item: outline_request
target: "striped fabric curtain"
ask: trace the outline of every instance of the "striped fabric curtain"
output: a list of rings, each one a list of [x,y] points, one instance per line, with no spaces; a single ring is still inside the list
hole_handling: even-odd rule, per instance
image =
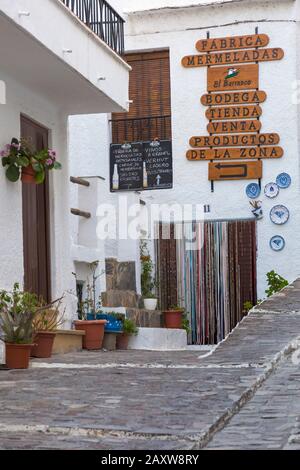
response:
[[[158,270],[168,272],[168,259],[173,259],[172,267],[174,272],[174,258],[176,262],[176,275],[168,281],[164,275],[164,285],[160,285],[162,291],[176,293],[179,304],[186,308],[191,326],[190,343],[200,345],[217,343],[224,339],[227,335],[245,315],[244,303],[248,301],[254,304],[256,300],[256,226],[255,221],[218,221],[214,222],[196,222],[180,224],[175,224],[174,233],[174,239],[170,241],[163,240],[164,253],[167,245],[169,250],[168,256]],[[169,306],[166,297],[162,303],[163,309]],[[176,281],[176,289],[173,288]]]

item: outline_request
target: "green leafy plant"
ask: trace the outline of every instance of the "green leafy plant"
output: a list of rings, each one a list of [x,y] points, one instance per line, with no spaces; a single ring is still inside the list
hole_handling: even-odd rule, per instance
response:
[[[125,315],[124,314],[112,311],[113,312],[107,312],[108,314],[112,316],[115,320],[122,321],[122,323],[124,323],[125,317]]]
[[[39,310],[39,301],[36,295],[26,292],[21,291],[18,283],[15,283],[12,293],[4,290],[0,291],[0,328],[2,331],[1,338],[4,342],[14,344],[32,344],[34,333],[33,322],[36,314]]]
[[[141,268],[142,266],[141,275],[141,285],[142,295],[144,299],[152,299],[156,298],[154,291],[158,286],[157,281],[153,275],[154,267],[153,261],[150,256],[146,240],[141,240],[140,246],[140,250]]]
[[[246,301],[243,306],[243,307],[245,314],[248,314],[254,307],[253,303],[250,301]]]
[[[123,333],[129,335],[135,335],[135,337],[138,333],[138,328],[136,327],[136,323],[132,320],[124,318],[123,329]]]
[[[41,310],[34,316],[33,323],[33,328],[35,332],[39,332],[43,331],[52,332],[57,330],[60,326],[64,324],[64,315],[65,311],[62,312],[61,309],[62,299],[58,299],[53,305],[52,308],[48,308],[45,305],[45,310]]]
[[[17,182],[19,179],[21,174],[21,170],[31,166],[34,172],[35,182],[40,185],[45,179],[46,171],[55,169],[58,170],[62,168],[62,165],[56,160],[56,152],[50,149],[46,149],[39,151],[34,151],[31,144],[28,140],[22,139],[19,141],[14,138],[11,144],[7,144],[4,149],[0,153],[1,158],[2,156],[2,166],[6,168],[6,176],[10,182]]]
[[[191,333],[190,322],[188,318],[188,314],[186,312],[183,316],[182,321],[182,329],[186,330],[187,334],[190,334]]]
[[[180,311],[185,312],[185,308],[180,306],[176,304],[175,305],[171,305],[169,309],[167,310],[172,311]]]
[[[280,291],[285,287],[289,285],[289,282],[273,270],[268,273],[267,272],[268,289],[264,292],[266,292],[267,297],[271,297],[274,294]]]

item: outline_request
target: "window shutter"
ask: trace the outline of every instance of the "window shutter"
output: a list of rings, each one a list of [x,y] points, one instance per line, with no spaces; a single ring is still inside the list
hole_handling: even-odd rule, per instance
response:
[[[169,51],[154,52],[138,54],[128,54],[126,57],[127,62],[131,65],[132,69],[130,77],[130,87],[129,94],[130,98],[133,102],[130,106],[129,113],[117,113],[113,114],[113,143],[122,143],[126,141],[131,141],[152,140],[156,138],[163,139],[171,139],[171,118],[170,75]]]

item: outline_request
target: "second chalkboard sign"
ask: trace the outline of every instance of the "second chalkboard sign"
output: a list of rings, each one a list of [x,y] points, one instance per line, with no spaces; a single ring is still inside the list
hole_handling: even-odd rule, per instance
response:
[[[141,142],[119,145],[112,144],[110,152],[110,186],[111,192],[124,191],[134,191],[166,189],[172,189],[173,183],[172,143],[168,140],[163,141],[145,142]]]

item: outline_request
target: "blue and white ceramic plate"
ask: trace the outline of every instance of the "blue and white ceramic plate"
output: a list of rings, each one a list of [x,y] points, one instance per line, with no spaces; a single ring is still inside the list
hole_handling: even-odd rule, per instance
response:
[[[277,225],[281,225],[285,224],[289,220],[290,214],[288,208],[282,205],[277,205],[272,208],[270,212],[270,218],[273,223]]]
[[[260,186],[256,183],[250,183],[246,188],[246,193],[247,197],[251,199],[255,199],[260,196],[261,190]]]
[[[272,237],[270,241],[270,246],[273,251],[282,251],[285,247],[285,241],[283,237],[279,235],[275,235],[277,236]]]
[[[292,180],[290,175],[286,173],[282,173],[277,177],[276,181],[277,185],[281,188],[284,189],[288,188],[291,184]]]
[[[277,194],[278,196],[280,190],[279,189],[278,185],[275,183],[270,183],[266,185],[264,190],[265,196],[272,199],[273,198],[277,197]]]

